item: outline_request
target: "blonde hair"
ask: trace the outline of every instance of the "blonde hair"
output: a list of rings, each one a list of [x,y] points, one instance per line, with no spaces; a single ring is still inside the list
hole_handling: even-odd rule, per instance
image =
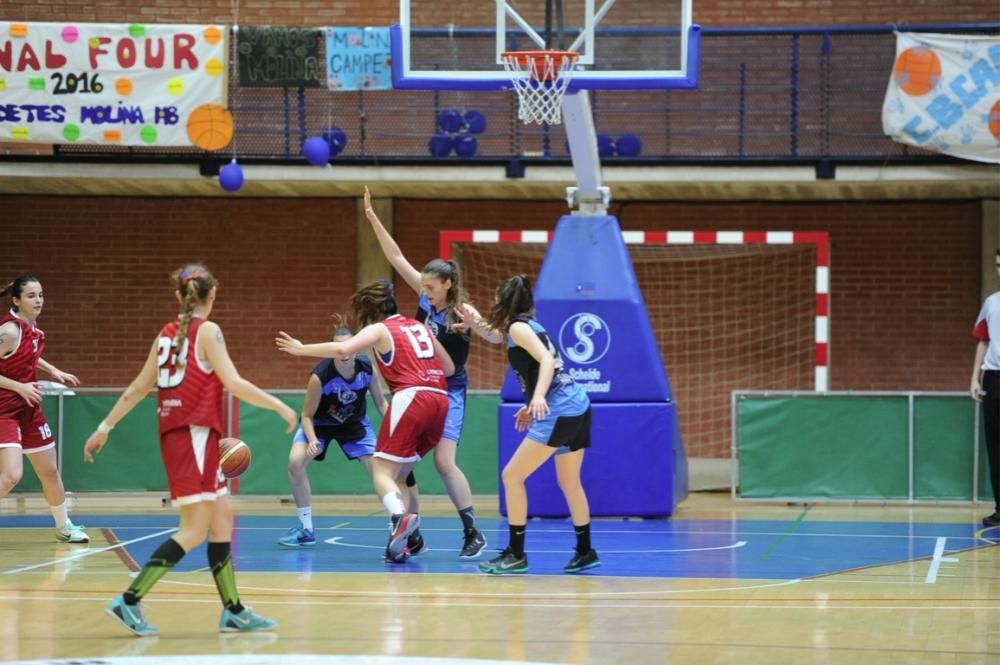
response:
[[[179,369],[184,366],[185,360],[179,356],[181,346],[186,338],[195,307],[206,300],[212,289],[217,285],[217,281],[208,269],[202,264],[193,263],[188,264],[174,272],[171,276],[176,285],[176,289],[182,298],[182,310],[180,316],[180,325],[171,346],[175,360],[175,366]]]

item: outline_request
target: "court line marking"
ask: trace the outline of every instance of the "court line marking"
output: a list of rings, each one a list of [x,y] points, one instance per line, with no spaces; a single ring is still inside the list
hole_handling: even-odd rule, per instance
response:
[[[119,559],[128,570],[133,573],[139,572],[141,568],[135,560],[129,553],[126,548],[121,547],[114,550]],[[109,545],[116,546],[121,544],[120,540],[111,528],[101,527],[100,531]]]
[[[782,604],[746,604],[742,602],[692,603],[678,602],[672,603],[612,604],[587,605],[558,603],[533,603],[532,607],[560,609],[600,609],[604,610],[627,609],[738,609],[759,610],[816,610],[824,612],[847,610],[852,611],[862,610],[957,611],[975,611],[1000,612],[1000,605],[927,605],[923,606],[903,605],[829,605],[833,601],[826,599],[820,603],[792,605]],[[305,605],[328,606],[360,606],[371,605],[417,607],[423,606],[440,607],[440,596],[427,600],[390,598],[375,601],[325,600],[301,598],[293,600],[270,600],[258,597],[253,599],[254,605],[268,605],[298,607]],[[106,603],[108,600],[89,596],[0,596],[0,600],[47,600],[63,602],[70,601],[84,601]],[[218,598],[191,597],[187,598],[157,597],[146,601],[149,606],[160,604],[219,604]],[[505,608],[518,607],[507,603],[472,603],[452,602],[449,607],[490,608]]]
[[[953,563],[959,563],[958,557],[944,557],[945,549],[947,538],[941,536],[937,541],[927,575],[925,579],[925,584],[935,584],[939,574],[939,569],[942,562]],[[942,577],[955,576],[941,574]]]
[[[739,541],[729,545],[711,547],[693,548],[660,549],[646,550],[613,550],[601,549],[601,554],[643,554],[666,553],[700,552],[738,549],[747,545],[747,541]],[[343,547],[373,549],[384,549],[384,546],[341,542],[344,536],[335,536],[323,541],[324,543]],[[540,550],[532,549],[531,553],[548,554],[563,554],[569,549],[551,550]],[[448,552],[452,549],[440,549],[428,548],[428,551],[435,551]]]
[[[355,596],[418,597],[434,596],[463,597],[538,598],[565,597],[601,597],[716,592],[754,590],[796,585],[801,582],[799,578],[777,582],[742,586],[719,587],[700,589],[670,589],[602,592],[596,591],[551,592],[535,593],[473,592],[457,594],[447,594],[423,592],[341,590],[337,589],[295,589],[295,594],[317,594]],[[214,584],[163,579],[158,584],[172,584],[176,585],[215,588]],[[240,584],[240,590],[255,590],[261,592],[272,592],[289,593],[287,588],[258,587]],[[567,575],[532,575],[537,578],[546,577],[556,577],[564,580]],[[486,577],[482,573],[477,577]]]
[[[36,564],[6,570],[3,574],[15,574],[64,562],[84,558],[97,554],[121,548],[134,543],[144,541],[178,531],[176,526],[171,528],[151,534],[121,542],[107,547],[97,548],[89,548],[71,555]]]
[[[789,534],[782,534],[774,540],[767,550],[758,558],[761,561],[768,559],[781,543],[791,535],[793,535],[797,533],[806,516],[811,509],[811,505],[807,505],[803,509],[792,525],[792,532]]]
[[[633,537],[667,535],[724,535],[732,537],[764,536],[854,538],[925,540],[930,539],[935,540],[942,536],[932,535],[818,532],[758,531],[746,531],[738,529],[720,530],[669,530],[641,531],[592,529],[592,534],[625,534]],[[970,540],[992,545],[1000,544],[1000,540],[993,540],[983,537],[982,533],[999,527],[990,527],[976,531],[971,536],[955,535],[945,536],[951,540]],[[571,528],[547,528],[543,525],[531,523],[531,534],[558,534],[573,533]],[[233,531],[288,531],[287,527],[254,527],[241,525]],[[28,526],[4,525],[0,516],[0,527],[29,530],[51,530],[51,526]],[[456,528],[440,527],[425,527],[421,524],[421,532],[454,532]],[[369,531],[386,532],[385,527],[372,527],[352,526],[348,531]],[[140,529],[148,529],[150,526],[127,526],[109,525],[116,530]],[[341,524],[329,527],[317,527],[316,532],[341,528]],[[879,524],[911,525],[905,522],[885,522]],[[965,526],[960,523],[939,523],[953,526]],[[501,533],[505,530],[497,525],[496,532]],[[815,520],[809,524],[816,525],[823,523]],[[938,523],[917,523],[932,526]],[[870,524],[868,521],[860,524]]]

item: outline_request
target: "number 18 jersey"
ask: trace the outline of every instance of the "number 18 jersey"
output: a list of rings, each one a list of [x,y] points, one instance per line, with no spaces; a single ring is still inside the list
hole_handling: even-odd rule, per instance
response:
[[[403,317],[397,314],[386,319],[381,323],[387,328],[392,340],[392,350],[387,354],[377,353],[381,373],[388,386],[391,393],[413,387],[446,390],[446,383],[443,368],[436,354],[432,336],[425,325],[416,320]]]

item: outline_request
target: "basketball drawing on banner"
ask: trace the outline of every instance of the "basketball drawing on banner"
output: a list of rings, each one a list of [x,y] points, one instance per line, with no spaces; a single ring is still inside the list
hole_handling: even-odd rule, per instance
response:
[[[4,96],[0,109],[0,141],[138,146],[178,146],[217,150],[231,142],[233,121],[225,107],[226,38],[224,26],[11,22],[0,22],[0,90]]]
[[[388,28],[362,27],[327,28],[326,50],[328,89],[337,91],[360,90],[391,90],[391,52]]]
[[[979,162],[1000,163],[1000,36],[897,33],[896,55],[882,110],[883,131],[897,142]]]

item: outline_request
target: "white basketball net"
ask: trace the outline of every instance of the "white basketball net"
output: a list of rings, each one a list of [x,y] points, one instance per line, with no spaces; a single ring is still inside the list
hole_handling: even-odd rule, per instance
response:
[[[519,118],[523,123],[554,124],[561,124],[561,102],[570,82],[578,54],[574,52],[552,52],[541,55],[529,55],[529,52],[505,52],[503,56],[504,67],[511,79],[519,98]]]

